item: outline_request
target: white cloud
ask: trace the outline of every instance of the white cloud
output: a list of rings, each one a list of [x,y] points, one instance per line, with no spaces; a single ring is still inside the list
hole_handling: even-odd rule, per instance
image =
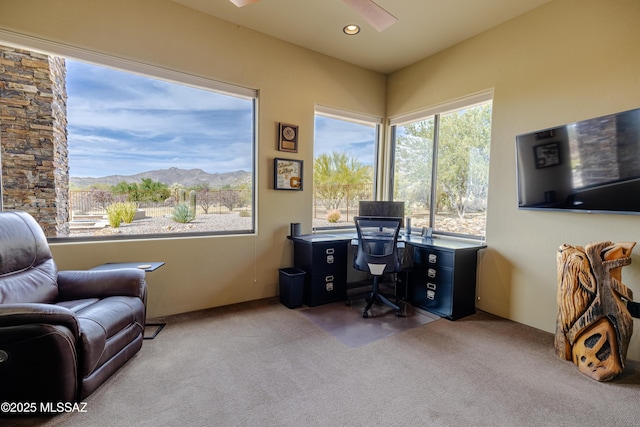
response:
[[[68,124],[71,175],[98,177],[116,174],[129,175],[150,170],[174,167],[186,169],[199,168],[211,173],[219,173],[253,169],[252,153],[253,109],[251,101],[110,69],[67,60]],[[373,164],[375,159],[375,128],[344,121],[318,117],[316,123],[315,155],[337,151],[345,152],[366,164]]]
[[[364,164],[373,165],[375,161],[375,142],[376,132],[375,128],[355,123],[320,116],[316,116],[315,125],[315,135],[314,156],[318,156],[321,154],[328,154],[334,151],[343,152],[357,159]]]
[[[252,105],[251,101],[122,72],[67,60],[68,124],[71,175],[96,177],[117,174],[129,175],[149,170],[172,167],[187,168],[200,168],[211,173],[252,169]]]

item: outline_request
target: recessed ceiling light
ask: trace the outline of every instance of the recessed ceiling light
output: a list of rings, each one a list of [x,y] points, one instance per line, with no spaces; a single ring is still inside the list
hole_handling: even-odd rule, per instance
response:
[[[360,32],[360,28],[359,26],[354,24],[349,24],[351,25],[348,25],[343,28],[343,32],[348,35],[354,35],[359,33]]]

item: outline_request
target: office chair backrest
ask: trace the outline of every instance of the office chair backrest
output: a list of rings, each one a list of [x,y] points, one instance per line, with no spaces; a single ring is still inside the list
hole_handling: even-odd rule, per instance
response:
[[[398,217],[363,217],[359,216],[354,218],[355,223],[358,236],[358,249],[356,257],[354,259],[354,267],[360,270],[369,271],[375,275],[379,275],[383,273],[390,272],[399,271],[401,266],[401,262],[397,246],[398,237],[402,222],[402,218]]]

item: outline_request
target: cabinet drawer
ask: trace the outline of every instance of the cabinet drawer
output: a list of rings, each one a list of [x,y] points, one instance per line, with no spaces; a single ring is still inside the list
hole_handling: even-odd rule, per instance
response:
[[[340,269],[345,269],[344,265],[346,258],[346,245],[317,245],[313,247],[312,261],[315,272],[323,272],[321,271],[331,272]]]
[[[345,301],[347,289],[346,272],[337,272],[334,274],[330,273],[320,274],[315,274],[309,277],[305,277],[305,285],[303,297],[304,303],[308,306],[315,306],[332,302],[341,301]]]
[[[432,281],[428,281],[421,283],[415,283],[411,286],[410,299],[411,303],[416,306],[444,317],[450,316],[452,311],[452,304],[453,300],[452,285],[451,281],[447,281],[439,283]]]
[[[313,274],[328,273],[346,270],[347,246],[346,242],[325,242],[327,243],[301,244],[295,247],[294,256],[294,264],[296,268],[302,269]]]
[[[451,254],[444,252],[435,253],[426,251],[421,254],[422,256],[417,258],[414,264],[414,279],[419,283],[425,283],[428,281],[440,283],[451,281],[453,280],[453,272]],[[430,257],[434,262],[429,262]]]
[[[454,255],[452,252],[435,250],[433,249],[425,249],[421,248],[415,251],[415,260],[414,262],[423,264],[428,266],[435,267],[433,266],[447,267],[452,268],[454,260]]]
[[[440,284],[451,284],[453,281],[453,270],[448,268],[440,268],[427,266],[425,271],[424,276],[419,279],[422,283],[428,283],[428,282]]]

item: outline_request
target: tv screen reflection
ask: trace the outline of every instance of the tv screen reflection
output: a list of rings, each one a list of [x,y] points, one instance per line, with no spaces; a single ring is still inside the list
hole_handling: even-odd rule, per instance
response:
[[[589,211],[605,211],[619,213],[640,213],[640,109],[624,112],[582,121],[558,127],[516,136],[518,195],[519,208]]]

